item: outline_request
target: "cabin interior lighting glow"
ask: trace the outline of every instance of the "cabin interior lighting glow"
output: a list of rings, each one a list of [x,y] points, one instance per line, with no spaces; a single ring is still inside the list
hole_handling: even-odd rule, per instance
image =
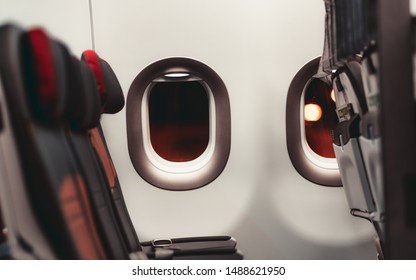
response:
[[[189,73],[179,72],[176,72],[172,73],[167,73],[163,75],[167,78],[185,78],[190,76],[190,74]]]

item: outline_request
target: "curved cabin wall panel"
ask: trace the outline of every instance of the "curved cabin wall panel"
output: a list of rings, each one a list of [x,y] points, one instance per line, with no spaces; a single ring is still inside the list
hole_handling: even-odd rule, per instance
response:
[[[228,162],[220,176],[206,187],[184,192],[175,192],[158,189],[143,180],[136,172],[130,160],[127,145],[125,111],[114,116],[104,116],[103,123],[109,146],[112,151],[127,203],[137,231],[143,240],[158,237],[229,234],[234,236],[247,259],[309,259],[376,258],[372,243],[371,225],[350,216],[343,188],[326,188],[311,183],[301,177],[292,166],[286,149],[285,120],[286,95],[290,83],[297,71],[308,61],[322,53],[324,28],[324,6],[322,1],[276,1],[272,0],[254,1],[204,1],[196,3],[190,0],[166,1],[154,0],[150,1],[94,1],[94,20],[97,51],[111,63],[119,78],[126,96],[132,82],[139,72],[154,62],[167,57],[187,57],[201,61],[217,72],[227,87],[231,106],[231,150]]]
[[[286,148],[285,119],[286,94],[292,78],[306,62],[322,54],[324,29],[324,5],[322,1],[298,0],[262,0],[198,1],[184,0],[170,1],[160,0],[134,1],[92,0],[96,51],[111,64],[122,85],[125,95],[137,74],[153,62],[169,57],[188,57],[201,61],[217,72],[227,87],[231,106],[231,148],[229,160],[220,176],[207,186],[191,191],[175,192],[154,188],[137,174],[130,160],[127,144],[125,109],[116,115],[103,117],[103,126],[133,222],[142,240],[171,237],[225,234],[233,235],[247,259],[312,259],[375,258],[370,225],[349,215],[345,196],[342,188],[325,188],[309,182],[299,175],[291,164]],[[88,0],[61,1],[47,0],[32,1],[14,0],[0,0],[0,21],[12,20],[25,26],[36,24],[42,25],[57,37],[65,41],[75,54],[92,47],[88,4]]]

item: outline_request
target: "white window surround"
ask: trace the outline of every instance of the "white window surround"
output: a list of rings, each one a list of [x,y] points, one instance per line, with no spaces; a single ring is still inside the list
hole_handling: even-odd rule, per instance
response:
[[[300,100],[300,106],[299,111],[301,115],[300,120],[300,137],[302,140],[301,142],[303,150],[307,158],[314,164],[324,169],[333,170],[338,170],[338,166],[337,162],[335,158],[329,158],[323,157],[318,154],[312,150],[307,141],[305,131],[304,110],[305,102],[304,104],[305,98],[305,94],[306,90],[311,82],[313,78],[312,78],[305,84]]]
[[[147,88],[142,100],[142,113],[141,118],[142,122],[144,150],[150,162],[157,168],[165,172],[178,174],[185,173],[192,173],[204,167],[211,159],[215,149],[215,137],[216,133],[215,116],[216,116],[215,109],[215,104],[212,92],[207,84],[197,77],[187,76],[178,76],[174,78],[187,77],[186,81],[199,81],[203,86],[208,96],[209,104],[209,139],[208,144],[204,152],[199,156],[193,160],[184,162],[175,162],[167,160],[158,155],[156,151],[153,149],[150,136],[150,130],[148,100],[153,86],[158,82],[170,82],[160,78],[155,79]]]

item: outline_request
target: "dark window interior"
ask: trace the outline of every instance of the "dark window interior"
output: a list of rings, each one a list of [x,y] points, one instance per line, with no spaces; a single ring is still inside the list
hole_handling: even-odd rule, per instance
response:
[[[320,117],[316,118],[312,121],[309,121],[305,110],[305,132],[307,143],[314,152],[323,157],[330,158],[335,158],[332,143],[332,131],[337,123],[338,119],[335,110],[335,103],[331,96],[332,87],[331,87],[324,82],[318,79],[313,79],[306,89],[304,102],[305,106],[310,104],[314,104],[313,107],[320,108],[322,113]]]
[[[172,82],[158,82],[151,90],[149,98],[149,113],[150,133],[151,141],[153,148],[159,156],[169,161],[176,162],[186,162],[197,158],[204,152],[208,144],[209,138],[209,102],[207,92],[201,83],[197,81],[177,81]]]

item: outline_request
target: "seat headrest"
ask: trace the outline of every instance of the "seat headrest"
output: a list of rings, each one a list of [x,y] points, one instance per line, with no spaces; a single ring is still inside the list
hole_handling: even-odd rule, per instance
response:
[[[122,89],[118,80],[110,65],[104,60],[101,60],[101,64],[105,80],[107,91],[106,90],[107,95],[107,99],[103,109],[103,113],[114,114],[118,112],[124,107],[125,101]]]
[[[83,83],[84,91],[85,92],[83,101],[86,105],[86,110],[85,110],[83,127],[88,129],[93,128],[98,126],[100,120],[101,112],[101,102],[100,97],[93,74],[90,69],[89,66],[82,61],[78,61],[81,69],[81,74],[83,79]]]
[[[71,127],[78,129],[88,129],[98,126],[101,112],[100,98],[93,74],[88,66],[84,62],[80,61],[74,57],[70,57],[68,64],[68,78],[70,81],[70,93],[68,101],[68,107],[67,116]]]
[[[98,56],[95,51],[91,50],[86,50],[82,55],[82,60],[86,61],[88,65],[93,72],[96,80],[97,86],[100,92],[101,101],[103,113],[113,114],[119,112],[124,106],[125,102],[123,93],[119,82],[114,72],[109,64]]]
[[[94,75],[98,89],[99,92],[103,103],[105,102],[106,94],[106,90],[104,78],[100,62],[100,59],[94,50],[87,50],[85,51],[84,51],[81,57],[81,60],[85,61],[90,68]]]
[[[58,121],[62,116],[65,110],[67,94],[66,77],[64,63],[64,55],[65,48],[61,47],[57,43],[50,40],[45,32],[38,27],[27,32],[23,40],[23,57],[26,82],[29,98],[35,117],[44,121],[50,122]]]

